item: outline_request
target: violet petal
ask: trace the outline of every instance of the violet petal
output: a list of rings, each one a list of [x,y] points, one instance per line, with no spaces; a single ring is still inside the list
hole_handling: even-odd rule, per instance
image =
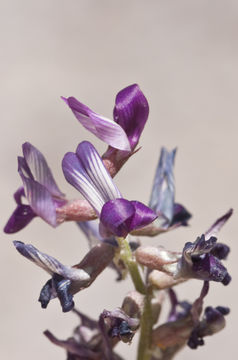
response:
[[[171,226],[178,224],[181,224],[182,226],[186,226],[188,225],[188,221],[191,217],[192,216],[183,205],[176,203],[175,202],[173,209],[173,217],[171,222],[170,225]]]
[[[154,211],[142,203],[138,201],[131,201],[131,202],[135,208],[135,213],[130,225],[130,231],[138,229],[147,225],[153,222],[157,217],[157,216]]]
[[[77,146],[76,154],[72,153],[68,153],[63,157],[62,166],[66,180],[78,190],[89,202],[98,214],[100,214],[103,204],[111,199],[115,199],[122,196],[114,184],[99,155],[93,145],[86,141],[84,141]]]
[[[147,101],[144,95],[137,84],[126,87],[117,94],[115,103],[114,112],[114,119],[125,131],[128,137],[132,150],[136,147],[148,117],[149,111],[149,106]],[[115,147],[114,145],[111,146]]]
[[[70,108],[75,116],[82,125],[88,130],[100,139],[115,148],[122,150],[130,151],[130,145],[126,134],[122,127],[115,122],[100,115],[94,112],[86,106],[81,103],[73,97],[69,97],[68,99],[61,97]]]
[[[119,198],[121,199],[110,200],[103,206],[100,217],[100,220],[104,227],[110,231],[113,234],[119,237],[126,237],[130,231],[133,218],[135,214],[135,208],[131,202],[125,199]]]
[[[215,221],[215,223],[209,228],[205,234],[205,238],[208,239],[212,236],[216,236],[217,234],[223,226],[229,219],[233,213],[233,209],[231,209],[221,217]]]
[[[33,218],[37,216],[34,212],[29,205],[26,205],[22,204],[17,206],[17,207],[9,219],[7,223],[4,228],[4,232],[9,234],[11,233],[15,233],[21,230],[30,223],[33,219]]]
[[[42,185],[46,187],[51,194],[52,195],[56,197],[63,197],[64,195],[59,189],[54,179],[51,171],[47,163],[45,158],[41,152],[36,148],[28,142],[27,142],[22,145],[23,153],[26,162],[31,171],[32,175],[33,175],[34,179]]]
[[[157,216],[152,210],[145,205],[137,201],[130,201],[121,198],[109,201],[103,206],[100,218],[101,222],[105,228],[109,230],[113,234],[120,237],[126,237],[131,230],[137,229],[146,225],[154,221]]]

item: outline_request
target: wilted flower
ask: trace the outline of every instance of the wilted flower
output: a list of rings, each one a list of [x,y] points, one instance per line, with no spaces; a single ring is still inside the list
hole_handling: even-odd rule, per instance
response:
[[[71,267],[64,265],[54,258],[41,252],[32,245],[23,243],[18,241],[13,241],[16,248],[22,255],[42,268],[52,276],[52,277],[44,286],[41,291],[39,299],[42,307],[46,308],[50,300],[56,297],[58,297],[64,312],[70,311],[74,307],[73,295],[83,289],[89,286],[113,259],[115,252],[115,247],[105,243],[101,243],[93,247],[86,255],[80,263]]]
[[[149,206],[158,216],[156,221],[142,229],[134,231],[133,234],[149,236],[154,236],[180,226],[186,226],[188,221],[191,217],[191,214],[187,211],[185,207],[178,203],[175,203],[175,193],[174,174],[173,169],[176,152],[176,148],[170,152],[163,147],[160,156],[154,180],[150,199]]]
[[[203,280],[210,280],[218,282],[221,282],[225,285],[229,284],[231,278],[226,268],[222,264],[220,260],[216,255],[219,254],[216,250],[216,243],[217,239],[214,237],[210,237],[206,242],[205,238],[205,234],[200,237],[199,236],[193,244],[189,242],[185,244],[183,251],[182,256],[178,263],[176,271],[174,274],[174,278],[195,278]],[[219,243],[218,246],[222,246]]]
[[[131,342],[134,335],[139,326],[139,320],[131,317],[126,314],[122,309],[118,308],[116,310],[110,311],[105,310],[101,313],[99,321],[100,326],[105,335],[109,338],[116,338],[126,343]]]
[[[87,316],[78,311],[73,310],[79,317],[82,323],[74,329],[73,336],[66,340],[60,340],[55,337],[49,330],[45,331],[44,333],[51,342],[63,348],[67,351],[67,359],[74,360],[121,360],[123,359],[112,350],[113,344],[105,341],[103,334],[99,326],[98,321],[92,320]]]
[[[122,358],[115,353],[113,349],[118,342],[119,341],[130,342],[139,326],[139,320],[143,307],[143,296],[135,291],[133,291],[126,296],[121,307],[111,311],[104,310],[97,321],[91,319],[86,315],[76,310],[72,310],[79,316],[81,323],[75,329],[72,337],[66,340],[59,340],[48,330],[44,332],[51,342],[62,347],[67,351],[68,359],[73,360],[122,360]]]
[[[129,201],[123,198],[104,165],[99,155],[93,145],[86,141],[79,144],[75,153],[67,153],[62,162],[62,166],[65,177],[68,182],[81,192],[95,210],[100,220],[100,232],[105,237],[112,235],[122,237],[126,237],[128,233],[135,229],[142,227],[154,221],[157,216],[153,211],[143,204],[137,201]]]
[[[14,233],[25,227],[34,217],[39,216],[49,224],[54,227],[57,226],[57,218],[56,209],[66,204],[66,201],[64,195],[59,189],[56,183],[45,159],[41,152],[28,142],[27,142],[22,145],[23,157],[18,157],[18,171],[21,177],[24,187],[19,188],[14,195],[15,200],[17,204],[17,209],[13,212],[4,229],[5,233]],[[29,205],[22,203],[22,197],[26,197]]]
[[[166,279],[159,274],[150,274],[150,279],[154,285],[158,285],[159,288],[163,288],[169,287],[190,278],[204,280],[221,282],[225,285],[229,284],[231,278],[226,269],[222,264],[220,260],[225,259],[229,251],[228,246],[221,243],[216,243],[217,239],[210,234],[216,234],[221,227],[228,220],[232,213],[231,209],[226,214],[216,221],[210,229],[193,243],[189,242],[185,244],[184,248],[182,253],[168,251],[161,247],[144,246],[137,249],[135,254],[138,262],[152,270],[157,270],[166,273],[167,275]],[[161,278],[161,287],[159,283]],[[168,284],[165,283],[167,280]]]
[[[196,327],[193,330],[190,336],[187,344],[191,349],[195,349],[199,346],[204,345],[204,341],[203,338],[207,336],[210,336],[222,330],[225,326],[225,320],[224,316],[225,316],[230,313],[230,309],[226,307],[221,306],[217,306],[216,309],[210,306],[205,308],[203,317]]]
[[[205,281],[199,298],[195,300],[193,304],[189,304],[187,301],[179,302],[176,297],[175,293],[172,291],[170,294],[170,299],[172,293],[172,307],[169,315],[168,322],[165,323],[156,328],[153,332],[152,338],[153,360],[158,359],[171,359],[177,351],[187,344],[190,347],[194,349],[199,345],[204,345],[203,337],[214,334],[223,329],[225,325],[224,315],[229,314],[229,309],[221,306],[214,308],[210,307],[206,307],[203,316],[201,317],[203,306],[203,301],[209,290],[208,283]],[[178,311],[176,307],[180,307],[182,310]]]

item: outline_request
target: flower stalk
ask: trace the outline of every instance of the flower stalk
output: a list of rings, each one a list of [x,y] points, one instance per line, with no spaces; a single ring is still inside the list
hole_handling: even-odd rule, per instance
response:
[[[141,319],[140,328],[140,337],[139,341],[138,350],[137,360],[150,360],[151,356],[151,352],[150,350],[151,344],[151,340],[153,321],[152,309],[151,305],[152,295],[152,291],[151,287],[148,287],[147,290],[144,301],[144,307]]]
[[[136,260],[134,258],[127,238],[117,237],[117,240],[121,250],[120,255],[121,258],[127,267],[133,282],[136,290],[142,294],[146,294],[146,289],[140,274]]]

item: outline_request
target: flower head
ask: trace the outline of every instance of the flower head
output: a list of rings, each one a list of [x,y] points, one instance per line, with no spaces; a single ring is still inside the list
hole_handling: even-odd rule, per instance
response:
[[[149,109],[148,103],[145,97],[141,91],[138,85],[134,84],[127,87],[122,90],[117,94],[113,113],[114,121],[106,118],[103,116],[96,113],[73,97],[66,98],[62,97],[62,98],[72,111],[76,118],[84,127],[113,148],[129,152],[135,148],[138,142],[148,117]]]
[[[13,212],[4,229],[5,233],[14,233],[25,227],[34,217],[39,216],[49,224],[54,227],[57,226],[57,222],[56,209],[64,205],[66,202],[64,195],[59,189],[54,179],[51,171],[44,157],[41,152],[28,142],[27,142],[22,145],[23,153],[23,157],[18,157],[18,171],[23,183],[23,187],[19,188],[14,195],[15,200],[17,204],[17,209]],[[29,205],[22,203],[22,197],[26,197]]]
[[[100,232],[105,237],[112,235],[122,237],[126,237],[128,233],[135,229],[142,227],[154,221],[157,216],[153,211],[143,204],[137,201],[129,201],[123,198],[104,165],[99,155],[93,145],[86,141],[79,144],[75,153],[67,153],[62,162],[62,167],[66,180],[78,190],[79,190],[95,210],[100,219]]]

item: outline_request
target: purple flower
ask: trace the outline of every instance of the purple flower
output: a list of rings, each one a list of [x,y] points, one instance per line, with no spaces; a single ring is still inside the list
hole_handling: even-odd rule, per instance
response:
[[[134,153],[147,120],[149,112],[149,105],[144,95],[137,84],[126,87],[117,94],[113,113],[114,117],[114,121],[107,119],[104,117],[95,113],[87,107],[71,97],[67,99],[63,98],[67,105],[69,106],[80,123],[99,138],[107,143],[109,146],[107,150],[102,157],[105,165],[113,178],[124,164]]]
[[[56,209],[64,205],[66,202],[64,195],[59,189],[54,179],[51,171],[42,153],[29,143],[27,142],[22,145],[23,153],[23,157],[18,157],[18,171],[23,183],[23,187],[19,188],[14,195],[15,200],[17,204],[17,209],[13,212],[4,229],[5,233],[14,233],[25,227],[34,217],[39,216],[49,224],[54,227],[57,226],[57,222]],[[26,197],[29,205],[22,203],[22,197]]]
[[[96,278],[108,265],[112,260],[115,254],[115,247],[105,243],[101,243],[93,247],[86,255],[79,264],[72,266],[68,266],[64,265],[56,259],[40,251],[30,244],[25,244],[19,241],[14,241],[14,244],[19,253],[40,267],[44,269],[47,273],[51,275],[51,279],[46,282],[41,291],[39,301],[41,304],[42,308],[46,308],[51,299],[58,297],[62,307],[63,312],[70,311],[74,306],[73,295],[90,285]]]
[[[157,216],[153,211],[143,204],[137,201],[129,201],[123,198],[104,165],[99,155],[93,145],[86,141],[79,144],[75,153],[67,153],[62,162],[62,167],[66,180],[78,190],[84,196],[94,209],[100,219],[100,232],[103,237],[108,237],[112,235],[122,237],[126,237],[128,233],[135,229],[142,227],[154,221]]]
[[[149,109],[148,103],[138,85],[134,84],[120,91],[117,95],[113,114],[114,116],[114,121],[106,118],[96,113],[73,97],[63,98],[65,102],[70,108],[75,116],[82,125],[88,130],[112,147],[124,151],[131,151],[136,147],[148,117]]]
[[[165,250],[163,247],[141,246],[136,250],[135,255],[138,262],[143,265],[154,271],[149,276],[149,281],[158,288],[166,288],[177,284],[188,279],[192,278],[209,281],[214,281],[223,283],[224,285],[228,285],[231,280],[231,277],[221,261],[226,258],[229,252],[229,248],[227,245],[217,242],[216,234],[231,216],[233,210],[229,210],[226,214],[217,220],[205,234],[200,237],[198,237],[194,243],[188,242],[185,245],[182,253]],[[165,276],[161,275],[161,271],[167,275]]]
[[[205,240],[205,235],[200,236],[202,237],[198,237],[194,243],[189,242],[185,244],[182,255],[181,259],[179,260],[176,272],[174,275],[175,278],[183,277],[181,278],[194,278],[211,281],[221,282],[225,285],[228,285],[231,280],[231,278],[227,270],[223,265],[220,260],[216,255],[220,253],[216,251],[216,247],[222,246],[222,244],[216,243],[217,239],[215,237],[211,237],[207,240]]]

